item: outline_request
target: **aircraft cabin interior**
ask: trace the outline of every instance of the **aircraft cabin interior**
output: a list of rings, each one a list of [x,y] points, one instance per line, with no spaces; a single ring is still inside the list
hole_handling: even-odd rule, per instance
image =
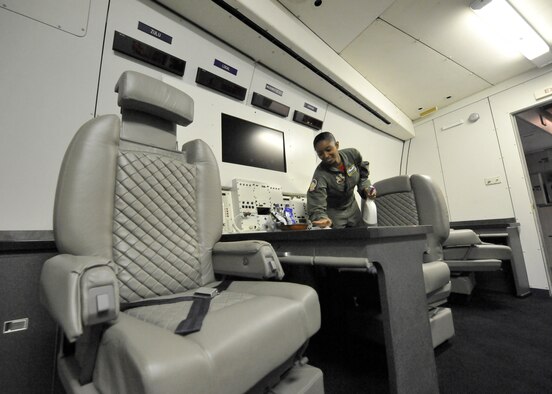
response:
[[[104,394],[185,394],[528,393],[552,393],[552,64],[552,1],[536,0],[2,0],[0,8],[0,310],[0,389],[1,393]]]

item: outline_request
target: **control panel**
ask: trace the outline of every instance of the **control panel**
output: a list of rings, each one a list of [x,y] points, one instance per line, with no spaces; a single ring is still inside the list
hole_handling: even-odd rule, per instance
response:
[[[291,208],[296,221],[306,223],[306,196],[288,196],[283,194],[280,185],[270,184],[251,180],[237,179],[233,179],[231,190],[222,190],[222,198],[224,221],[223,232],[227,233],[238,232],[271,231],[275,231],[275,223],[271,211],[283,212],[285,207]]]
[[[307,203],[305,195],[284,195],[283,198],[284,202],[284,206],[288,205],[292,209],[293,215],[295,219],[298,223],[307,223],[307,212],[306,203]]]

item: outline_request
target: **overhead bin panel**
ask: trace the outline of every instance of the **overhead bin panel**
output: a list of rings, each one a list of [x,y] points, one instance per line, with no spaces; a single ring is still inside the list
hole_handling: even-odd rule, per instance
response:
[[[379,80],[377,88],[394,98],[395,103],[414,119],[422,112],[435,106],[440,108],[457,101],[459,97],[465,97],[490,87],[490,84],[457,63],[419,41],[407,35],[384,21],[379,20],[374,23],[352,42],[341,54],[344,58],[369,80]],[[405,77],[398,79],[396,75],[405,75],[401,71],[405,65],[405,59],[408,59],[409,74]],[[368,63],[366,54],[370,54]],[[383,74],[381,70],[389,71]],[[461,87],[457,82],[462,81]],[[412,98],[418,98],[414,102]]]
[[[356,0],[347,0],[346,3],[338,1],[329,1],[323,2],[322,6],[313,7],[313,1],[281,0],[277,0],[282,4],[300,20],[307,26],[308,26],[325,42],[338,53],[342,51],[389,7],[393,4],[395,0],[380,0],[376,1]],[[343,27],[346,22],[346,28]]]
[[[445,54],[458,64],[475,73],[489,83],[493,85],[533,69],[534,65],[514,49],[489,33],[488,29],[471,10],[468,5],[471,1],[452,1],[428,0],[426,1],[404,1],[396,2],[382,15],[383,19],[401,31],[405,31],[439,53]],[[520,0],[519,4],[529,3],[534,5],[534,1]],[[544,0],[539,8],[549,1]]]
[[[373,127],[395,137],[404,140],[414,137],[414,130],[411,120],[369,82],[364,78],[317,36],[307,28],[279,3],[252,1],[227,1],[217,0],[209,2],[197,0],[159,0],[160,3],[208,31],[245,54],[326,101]]]

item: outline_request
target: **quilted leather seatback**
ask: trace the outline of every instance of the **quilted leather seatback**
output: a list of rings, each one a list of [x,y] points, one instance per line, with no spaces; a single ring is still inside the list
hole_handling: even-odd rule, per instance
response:
[[[113,259],[118,268],[117,276],[120,282],[120,294],[122,302],[130,302],[142,299],[184,292],[201,286],[202,276],[198,253],[198,233],[197,229],[195,181],[196,167],[186,162],[181,153],[146,147],[147,152],[136,150],[120,150],[116,176],[113,233]]]
[[[413,191],[407,192],[399,192],[376,197],[378,225],[381,226],[394,226],[415,225],[419,225],[419,219]]]

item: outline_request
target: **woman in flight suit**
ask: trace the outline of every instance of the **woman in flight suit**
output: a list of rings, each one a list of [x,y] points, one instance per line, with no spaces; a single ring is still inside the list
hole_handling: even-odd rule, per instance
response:
[[[313,142],[314,148],[318,156],[322,161],[315,170],[307,195],[307,210],[309,218],[314,226],[325,228],[326,227],[340,228],[358,226],[362,224],[362,216],[354,196],[354,187],[357,186],[357,191],[362,198],[375,199],[376,191],[371,185],[369,178],[369,163],[363,160],[359,151],[353,148],[339,150],[339,144],[331,132],[322,132],[316,136]]]

